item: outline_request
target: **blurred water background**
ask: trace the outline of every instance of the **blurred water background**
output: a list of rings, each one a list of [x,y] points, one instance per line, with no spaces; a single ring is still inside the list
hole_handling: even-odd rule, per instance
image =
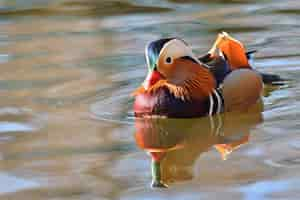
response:
[[[123,199],[186,199],[300,199],[300,80],[300,1],[294,0],[279,1],[271,0],[106,0],[0,0],[0,195],[0,199]],[[150,188],[151,173],[149,156],[135,144],[134,127],[131,106],[132,100],[129,95],[143,80],[146,73],[146,68],[143,54],[145,45],[152,40],[168,36],[176,36],[184,38],[198,54],[205,53],[214,41],[217,33],[225,30],[246,44],[248,48],[258,50],[253,64],[259,71],[275,73],[292,80],[285,86],[267,90],[264,99],[263,121],[252,129],[249,143],[232,153],[227,160],[223,161],[215,150],[208,148],[205,153],[193,155],[193,163],[188,164],[191,176],[185,179],[174,179],[169,189],[157,190]]]

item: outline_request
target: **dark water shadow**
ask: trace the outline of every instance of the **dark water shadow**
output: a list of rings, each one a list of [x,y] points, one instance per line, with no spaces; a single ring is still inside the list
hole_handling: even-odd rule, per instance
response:
[[[170,2],[179,3],[196,3],[213,4],[252,4],[256,2],[262,2],[264,1],[254,0],[169,0]],[[263,0],[266,1],[268,0]]]
[[[299,15],[300,13],[300,9],[295,9],[291,8],[289,9],[279,9],[273,10],[270,12],[274,14],[278,14],[293,15]]]
[[[19,8],[15,7],[8,7],[0,9],[0,16],[16,17],[19,16],[50,16],[54,15],[81,16],[93,16],[97,17],[113,15],[117,15],[135,13],[141,13],[164,12],[171,11],[171,9],[162,7],[154,6],[149,6],[137,5],[129,2],[119,1],[108,1],[106,0],[102,1],[90,0],[85,1],[65,1],[59,4],[52,5],[48,5],[40,7]]]

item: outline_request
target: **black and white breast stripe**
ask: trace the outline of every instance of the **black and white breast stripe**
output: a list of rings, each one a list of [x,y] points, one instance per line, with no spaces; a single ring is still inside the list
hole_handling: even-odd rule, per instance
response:
[[[218,114],[222,112],[223,112],[224,106],[224,101],[223,97],[221,93],[218,89],[215,89],[209,97],[209,113],[208,113],[210,116],[214,114]]]

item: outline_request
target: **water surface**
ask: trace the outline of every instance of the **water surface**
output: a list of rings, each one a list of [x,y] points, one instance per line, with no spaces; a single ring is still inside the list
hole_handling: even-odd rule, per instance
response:
[[[161,0],[144,1],[140,0],[118,1],[76,0],[0,0],[0,187],[0,199],[192,199],[299,199],[300,141],[299,131],[300,125],[300,81],[300,33],[299,24],[300,2],[293,0],[284,1],[232,0],[199,1]],[[264,110],[256,122],[243,127],[238,140],[244,138],[242,145],[236,149],[223,161],[213,144],[225,142],[219,137],[203,131],[207,128],[196,126],[182,138],[180,134],[172,145],[167,148],[169,152],[164,162],[164,176],[170,188],[163,190],[151,189],[151,160],[146,148],[136,143],[136,132],[131,108],[132,100],[129,95],[142,81],[146,73],[146,69],[143,54],[145,45],[150,41],[161,37],[172,36],[182,37],[190,44],[196,53],[201,54],[209,49],[219,31],[224,30],[228,32],[246,44],[248,49],[258,49],[253,65],[260,71],[275,73],[292,80],[285,86],[265,89]],[[230,124],[240,124],[239,118],[232,117]],[[229,135],[241,131],[237,125]]]

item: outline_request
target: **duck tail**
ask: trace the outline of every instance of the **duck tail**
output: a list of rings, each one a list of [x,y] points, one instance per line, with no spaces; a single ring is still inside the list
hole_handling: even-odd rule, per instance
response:
[[[287,80],[288,82],[288,80],[283,78],[276,74],[266,73],[264,73],[260,72],[260,74],[262,78],[264,84],[271,85],[275,85],[279,86],[284,85]]]
[[[246,56],[248,60],[252,59],[253,55],[253,54],[257,52],[257,50],[250,50],[252,51],[247,51],[246,54]]]

